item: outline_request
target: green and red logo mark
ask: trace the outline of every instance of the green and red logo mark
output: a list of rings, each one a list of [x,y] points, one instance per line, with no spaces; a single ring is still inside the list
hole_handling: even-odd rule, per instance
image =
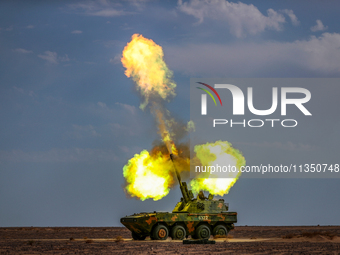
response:
[[[206,115],[207,111],[207,99],[206,94],[202,94],[201,98],[202,102],[202,106],[201,113],[202,115]],[[221,105],[222,107],[222,102],[220,97],[216,90],[211,86],[205,83],[200,82],[196,82],[198,83],[205,86],[211,90],[217,97],[218,98]],[[197,87],[197,88],[202,90],[208,94],[213,100],[216,106],[217,106],[216,100],[215,99],[211,92],[209,90],[199,87]]]
[[[211,91],[215,93],[215,94],[218,98],[220,102],[221,106],[222,106],[222,102],[220,97],[216,90],[211,86],[207,84],[200,82],[196,82],[203,85],[210,89]],[[216,105],[217,105],[216,101],[213,95],[207,90],[203,88],[199,87],[197,87],[197,88],[202,90],[206,92],[206,93],[210,95],[210,96],[213,100],[215,104]]]

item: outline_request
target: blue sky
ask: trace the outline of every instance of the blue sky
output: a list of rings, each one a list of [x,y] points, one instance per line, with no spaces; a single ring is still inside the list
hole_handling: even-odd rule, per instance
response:
[[[337,78],[340,74],[340,24],[338,16],[340,5],[337,1],[256,1],[228,2],[224,0],[168,1],[111,1],[107,0],[78,1],[1,1],[0,6],[0,117],[0,226],[119,226],[119,217],[139,211],[171,210],[181,195],[177,188],[161,201],[140,201],[126,198],[123,188],[122,168],[129,158],[143,149],[150,149],[154,140],[159,138],[151,115],[139,109],[140,100],[131,80],[126,77],[120,61],[121,51],[135,32],[153,40],[163,47],[166,62],[174,74],[173,80],[177,83],[176,96],[167,106],[176,117],[183,121],[189,121],[189,86],[191,77],[227,77],[250,78],[264,77],[283,78],[289,77],[300,78]],[[230,204],[230,208],[239,212],[239,225],[290,225],[339,224],[335,206],[338,210],[338,180],[328,179],[315,180],[297,179],[266,180],[240,179],[225,198]],[[319,217],[327,212],[327,218]],[[249,194],[257,194],[256,198]]]

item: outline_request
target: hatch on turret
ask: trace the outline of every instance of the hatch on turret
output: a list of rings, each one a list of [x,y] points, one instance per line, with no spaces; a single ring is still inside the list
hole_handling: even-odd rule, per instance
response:
[[[205,194],[201,191],[197,196],[198,197],[187,202],[182,198],[180,202],[178,202],[173,211],[173,213],[183,212],[188,213],[218,213],[227,212],[229,208],[228,209],[228,204],[224,204],[224,199],[215,200],[213,199],[213,195],[209,194],[208,198],[203,195]]]

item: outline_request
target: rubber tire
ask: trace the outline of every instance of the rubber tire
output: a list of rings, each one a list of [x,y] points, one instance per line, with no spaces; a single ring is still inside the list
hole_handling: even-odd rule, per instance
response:
[[[204,224],[199,226],[198,226],[195,232],[195,238],[200,239],[209,239],[211,234],[211,232],[209,226],[208,226]]]
[[[153,230],[152,237],[153,240],[166,240],[168,238],[169,232],[168,228],[164,225],[160,225],[162,224],[155,226]],[[165,234],[163,231],[162,230],[166,231],[165,232]],[[160,232],[161,230],[161,234]],[[162,234],[164,233],[164,235]]]
[[[186,231],[184,227],[180,225],[178,225],[174,226],[171,230],[171,238],[174,240],[183,240],[186,236]]]
[[[132,232],[131,231],[133,240],[145,240],[146,236],[137,234],[138,233]]]
[[[228,232],[227,228],[223,225],[218,225],[214,227],[213,231],[213,235],[215,236],[219,235],[220,236],[227,236]]]

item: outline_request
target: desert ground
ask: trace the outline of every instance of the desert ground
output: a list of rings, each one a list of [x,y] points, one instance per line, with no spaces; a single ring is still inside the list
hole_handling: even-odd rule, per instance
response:
[[[173,241],[169,238],[164,241],[153,241],[148,238],[144,241],[132,241],[130,232],[124,227],[36,227],[10,228],[0,228],[0,254],[229,254],[340,254],[340,226],[237,226],[229,234],[227,238],[224,237],[215,239],[211,236],[211,239],[217,242],[214,244],[183,244],[182,241]]]

